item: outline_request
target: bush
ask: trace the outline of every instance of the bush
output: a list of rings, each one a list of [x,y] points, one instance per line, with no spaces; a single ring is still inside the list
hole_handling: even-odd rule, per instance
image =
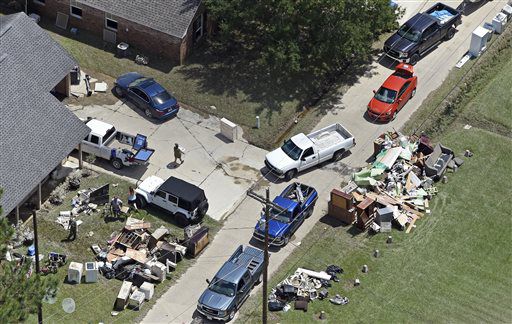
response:
[[[55,205],[61,205],[67,193],[67,185],[66,181],[55,188],[50,195],[49,199],[50,203],[54,204]]]

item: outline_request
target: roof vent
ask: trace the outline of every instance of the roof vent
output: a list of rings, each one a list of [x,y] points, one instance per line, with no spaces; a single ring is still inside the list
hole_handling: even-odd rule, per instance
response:
[[[12,25],[11,24],[7,24],[5,25],[1,25],[0,28],[0,37],[2,37],[7,31],[11,29]]]

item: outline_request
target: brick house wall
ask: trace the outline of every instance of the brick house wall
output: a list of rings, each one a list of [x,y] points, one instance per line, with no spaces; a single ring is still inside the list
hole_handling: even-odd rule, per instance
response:
[[[116,16],[115,13],[111,13],[113,19],[117,21],[118,25],[116,38],[116,42],[126,42],[131,46],[146,52],[170,59],[175,64],[183,64],[194,42],[192,28],[189,28],[186,36],[182,39],[166,34],[150,28]],[[82,18],[76,17],[70,14],[70,0],[46,0],[44,5],[32,0],[30,4],[30,11],[55,21],[58,11],[69,16],[68,24],[68,28],[75,27],[81,30],[86,30],[94,34],[103,39],[103,32],[105,28],[105,12],[99,10],[82,4],[78,4],[82,10]],[[196,16],[193,21],[205,11],[202,5],[196,14]]]

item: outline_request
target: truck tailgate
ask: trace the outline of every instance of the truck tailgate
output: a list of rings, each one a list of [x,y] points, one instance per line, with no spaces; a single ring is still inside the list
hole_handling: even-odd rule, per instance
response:
[[[141,148],[135,155],[134,158],[136,161],[145,163],[145,162],[149,161],[150,157],[152,156],[155,151],[154,149]]]

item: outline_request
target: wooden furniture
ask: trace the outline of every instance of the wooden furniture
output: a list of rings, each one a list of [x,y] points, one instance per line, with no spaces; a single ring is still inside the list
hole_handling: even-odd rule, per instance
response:
[[[351,224],[355,221],[356,217],[353,199],[352,200],[352,195],[338,190],[337,189],[333,189],[330,194],[330,200],[328,206],[328,214],[333,217],[347,224]]]
[[[363,231],[367,230],[373,222],[375,218],[375,202],[373,199],[366,197],[363,201],[356,206],[357,222],[357,227]]]

